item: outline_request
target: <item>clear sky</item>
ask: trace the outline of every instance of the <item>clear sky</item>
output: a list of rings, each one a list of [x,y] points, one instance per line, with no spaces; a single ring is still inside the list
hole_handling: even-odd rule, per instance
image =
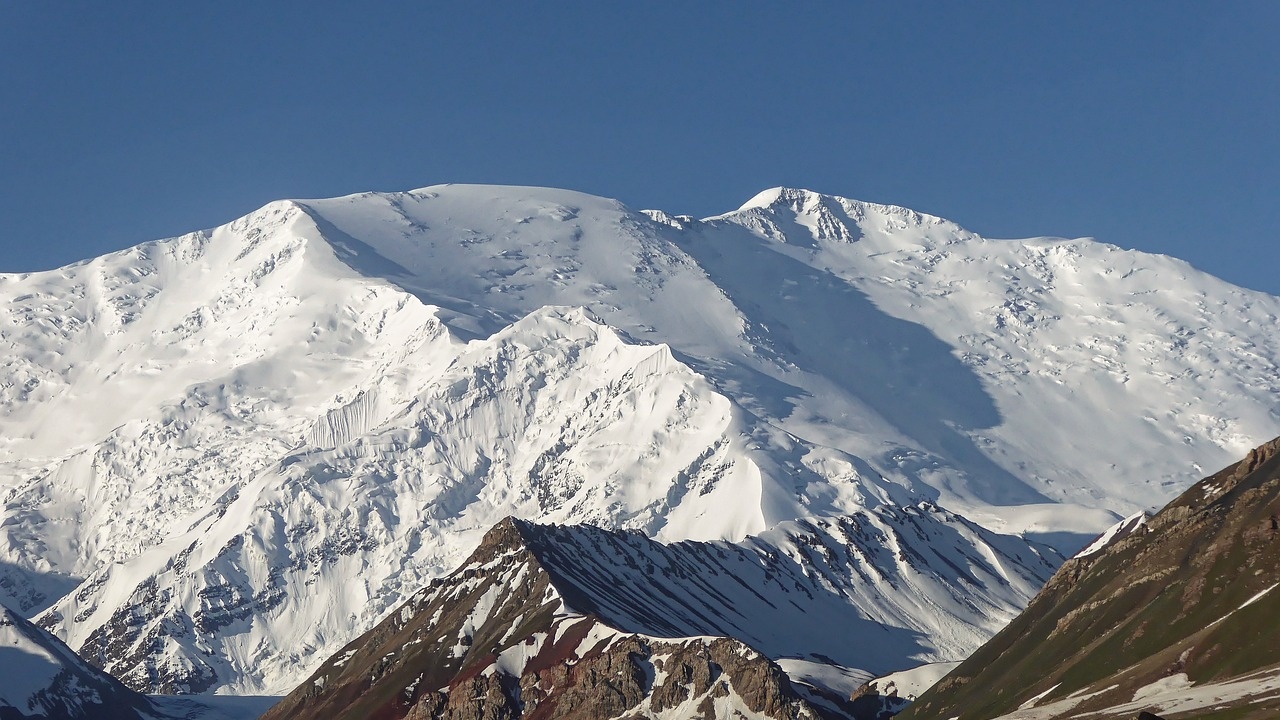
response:
[[[0,2],[0,271],[44,269],[148,240],[221,224],[275,199],[406,189],[447,181],[549,185],[616,197],[631,206],[704,216],[732,210],[763,188],[782,184],[908,207],[943,216],[990,237],[1093,236],[1118,245],[1179,256],[1235,283],[1280,294],[1280,2],[781,2],[692,2],[332,3]]]

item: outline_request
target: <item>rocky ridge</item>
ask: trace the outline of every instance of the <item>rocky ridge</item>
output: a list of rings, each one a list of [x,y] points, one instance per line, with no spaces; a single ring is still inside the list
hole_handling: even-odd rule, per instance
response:
[[[1251,450],[1245,459],[1199,482],[1128,535],[1119,535],[1095,552],[1068,560],[1018,618],[903,712],[902,720],[1001,717],[1047,720],[1070,717],[1129,718],[1146,709],[1167,718],[1199,717],[1210,710],[1239,718],[1271,718],[1280,713],[1280,649],[1261,628],[1270,628],[1280,607],[1280,529],[1280,442],[1280,438]]]
[[[776,663],[738,640],[724,637],[660,638],[623,630],[569,608],[526,538],[542,528],[508,519],[490,531],[470,560],[451,575],[423,590],[386,620],[324,663],[317,672],[263,718],[396,718],[468,720],[504,720],[514,718],[614,718],[637,714],[658,718],[764,717],[791,720],[828,717],[830,712],[798,693]],[[826,697],[824,703],[839,708],[839,698]]]
[[[494,526],[465,565],[419,592],[374,629],[339,652],[273,710],[270,718],[297,717],[617,717],[638,712],[653,717],[731,717],[734,710],[767,717],[849,717],[853,712],[842,689],[812,680],[814,664],[870,678],[872,672],[848,669],[857,662],[876,669],[910,666],[943,654],[966,652],[964,647],[938,647],[912,624],[909,610],[892,604],[905,595],[946,610],[957,627],[972,625],[970,641],[983,635],[983,615],[992,626],[1021,603],[1016,595],[1002,600],[996,573],[1021,573],[1020,589],[1030,592],[1050,572],[1056,558],[1006,554],[1020,546],[974,527],[938,508],[923,506],[870,512],[841,519],[796,523],[738,543],[686,541],[665,546],[641,535],[586,526],[539,525],[509,518]],[[990,555],[947,555],[941,533],[958,529],[979,534]],[[941,575],[927,567],[941,562],[961,576],[950,589],[928,585]],[[776,661],[810,668],[793,682]],[[973,547],[972,541],[956,541],[950,549]],[[900,592],[887,592],[879,585],[896,585]]]

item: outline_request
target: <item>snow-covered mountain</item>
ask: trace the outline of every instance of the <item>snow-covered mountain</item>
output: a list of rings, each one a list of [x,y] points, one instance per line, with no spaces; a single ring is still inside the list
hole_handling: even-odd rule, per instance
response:
[[[0,276],[0,338],[5,366],[0,389],[0,589],[12,604],[133,687],[165,691],[287,691],[318,662],[470,552],[488,527],[506,515],[637,530],[660,540],[741,539],[787,521],[934,502],[991,528],[1078,546],[1121,516],[1163,502],[1192,481],[1197,467],[1220,465],[1275,432],[1279,380],[1278,298],[1229,286],[1178,261],[1081,240],[993,241],[908,210],[783,189],[765,192],[734,212],[699,222],[563,190],[441,185],[407,193],[276,203],[219,229],[151,243],[51,272]]]
[[[815,667],[866,680],[876,671],[919,664],[922,660],[965,655],[1006,622],[1057,566],[1011,537],[992,534],[927,503],[901,508],[884,507],[828,521],[788,523],[739,543],[683,541],[665,546],[637,532],[608,531],[591,526],[543,526],[507,518],[492,529],[463,567],[417,593],[364,636],[347,645],[271,711],[267,718],[412,717],[621,717],[642,713],[656,717],[735,717],[728,709],[740,706],[769,717],[850,717],[849,690],[816,679]],[[626,699],[618,707],[575,709],[574,698],[594,694],[608,700],[610,687]],[[790,700],[792,713],[780,715],[765,709],[765,692]],[[478,696],[502,711],[477,714],[472,704]],[[692,708],[724,701],[724,712]]]

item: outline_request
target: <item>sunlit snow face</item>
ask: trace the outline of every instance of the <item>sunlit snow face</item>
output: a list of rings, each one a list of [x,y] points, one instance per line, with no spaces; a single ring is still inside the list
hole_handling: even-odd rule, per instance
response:
[[[989,528],[1078,546],[1125,514],[1161,502],[1206,469],[1227,463],[1273,428],[1280,348],[1255,328],[1272,326],[1280,300],[1236,289],[1176,262],[1086,241],[991,241],[914,211],[789,190],[767,192],[738,211],[705,220],[652,218],[609,200],[558,190],[444,186],[407,193],[273,204],[221,229],[154,243],[53,272],[3,278],[0,333],[15,345],[0,391],[0,458],[11,492],[0,536],[9,588],[79,650],[111,647],[113,622],[146,607],[128,642],[159,632],[155,656],[113,659],[122,675],[153,660],[242,692],[288,689],[301,671],[467,555],[486,529],[506,515],[632,528],[664,540],[744,537],[786,521],[931,500]]]

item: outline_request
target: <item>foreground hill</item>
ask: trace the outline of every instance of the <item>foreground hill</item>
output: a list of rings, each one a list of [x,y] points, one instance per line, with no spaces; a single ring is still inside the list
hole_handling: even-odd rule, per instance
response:
[[[224,227],[152,243],[50,272],[0,276],[0,498],[0,595],[96,664],[146,692],[283,693],[319,662],[469,555],[487,529],[507,515],[638,531],[661,541],[740,539],[785,522],[930,502],[994,530],[1052,542],[1071,550],[1122,515],[1167,501],[1200,474],[1255,445],[1275,425],[1280,338],[1256,330],[1276,325],[1280,299],[1230,286],[1174,260],[1082,240],[993,241],[911,210],[785,189],[768,190],[731,213],[698,221],[562,190],[441,185],[411,192],[275,203]]]
[[[153,720],[161,715],[147,698],[127,688],[113,678],[86,663],[64,644],[4,606],[0,606],[0,719],[11,720]]]
[[[1263,720],[1280,716],[1280,643],[1276,643],[1275,622],[1280,607],[1280,507],[1280,442],[1280,438],[1251,451],[1247,458],[1196,484],[1144,524],[1094,552],[1067,561],[1025,612],[899,716],[902,720],[1001,717],[1047,720],[1055,718],[1131,718],[1146,710],[1167,718],[1224,717]]]
[[[664,546],[636,533],[612,532],[589,526],[542,526],[507,518],[492,529],[464,566],[414,596],[371,631],[342,649],[268,714],[266,718],[527,717],[613,718],[637,713],[664,718],[752,716],[779,718],[849,716],[848,688],[812,678],[869,678],[871,672],[965,652],[965,644],[992,631],[1054,564],[1035,554],[1019,555],[1021,545],[979,529],[933,506],[882,509],[831,521],[790,524],[741,543],[688,541]]]

